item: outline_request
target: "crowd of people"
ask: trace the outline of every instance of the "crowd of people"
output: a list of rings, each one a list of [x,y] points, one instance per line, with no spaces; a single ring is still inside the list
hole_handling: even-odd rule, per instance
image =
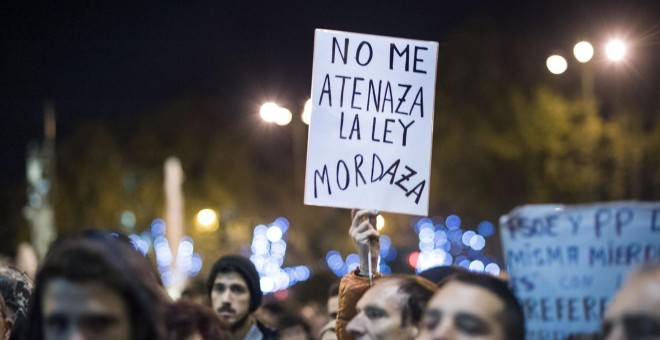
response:
[[[0,340],[17,339],[166,339],[243,339],[326,340],[365,339],[396,340],[419,339],[472,339],[517,340],[525,338],[525,320],[522,308],[506,281],[490,275],[472,272],[456,267],[437,267],[418,274],[399,274],[383,275],[376,270],[380,234],[372,223],[379,212],[372,210],[353,210],[349,233],[360,257],[360,265],[328,288],[326,321],[316,330],[300,311],[291,311],[276,305],[264,306],[258,271],[250,260],[239,255],[225,255],[213,264],[205,284],[198,283],[183,291],[180,298],[173,300],[167,293],[150,261],[134,248],[129,239],[121,235],[100,231],[78,232],[62,236],[52,244],[34,279],[12,267],[0,267]],[[660,267],[651,265],[635,272],[612,300],[603,321],[602,333],[577,335],[573,338],[635,339],[660,339]]]

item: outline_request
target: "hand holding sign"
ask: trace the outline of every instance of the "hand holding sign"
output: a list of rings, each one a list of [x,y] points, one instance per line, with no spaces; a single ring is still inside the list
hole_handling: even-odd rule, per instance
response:
[[[374,222],[377,215],[378,217],[378,211],[374,210],[359,210],[353,209],[351,213],[352,217],[352,224],[349,230],[349,234],[355,245],[360,257],[360,268],[362,275],[369,270],[369,275],[373,274],[371,268],[376,267],[380,250],[380,234],[377,230]]]

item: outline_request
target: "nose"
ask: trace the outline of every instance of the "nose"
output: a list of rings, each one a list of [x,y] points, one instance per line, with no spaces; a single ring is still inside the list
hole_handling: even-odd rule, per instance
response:
[[[453,339],[456,338],[456,332],[455,328],[453,324],[450,320],[445,319],[438,324],[431,332],[433,340]]]
[[[361,313],[357,315],[347,324],[346,329],[348,332],[354,335],[360,335],[365,333],[365,327],[363,317]]]
[[[231,302],[231,301],[233,297],[232,293],[228,290],[225,290],[220,296],[222,302]]]
[[[72,328],[74,329],[71,329],[67,337],[65,338],[68,340],[84,340],[87,338],[84,333],[80,328],[76,327]]]

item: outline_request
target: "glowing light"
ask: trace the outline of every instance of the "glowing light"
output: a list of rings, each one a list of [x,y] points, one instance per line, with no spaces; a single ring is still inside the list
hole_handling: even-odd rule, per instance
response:
[[[280,109],[279,105],[276,104],[272,102],[267,102],[262,105],[260,109],[260,115],[263,120],[267,122],[272,123],[276,121],[279,109]]]
[[[492,223],[488,221],[483,221],[479,223],[478,228],[478,232],[485,237],[489,237],[493,235],[494,233],[494,227]]]
[[[424,241],[420,241],[419,245],[420,251],[425,252],[426,252],[430,251],[434,249],[434,244],[432,241],[426,240],[422,240]]]
[[[426,228],[419,231],[419,238],[421,242],[433,242],[433,241],[435,234],[434,230],[430,228]]]
[[[462,234],[461,240],[464,245],[469,246],[471,240],[476,234],[474,231],[470,230],[469,230]]]
[[[284,217],[279,217],[271,224],[274,225],[279,226],[283,233],[286,233],[289,227],[289,221]]]
[[[184,237],[181,241],[178,247],[178,256],[191,256],[193,252],[194,245],[193,240],[189,237]]]
[[[461,220],[459,216],[455,215],[452,215],[448,216],[445,222],[447,228],[452,230],[460,228],[461,224]]]
[[[459,229],[455,229],[457,230],[451,230],[447,233],[447,237],[450,241],[455,242],[459,242],[461,239],[463,234],[461,230]]]
[[[606,48],[606,54],[608,58],[613,61],[621,61],[625,57],[626,53],[626,46],[623,41],[617,39],[613,39],[607,43]]]
[[[420,254],[420,252],[412,252],[408,257],[408,262],[411,267],[416,268],[417,268],[417,265]]]
[[[197,224],[200,230],[207,232],[212,232],[217,230],[219,225],[219,221],[217,213],[211,209],[202,209],[197,213],[196,218]]]
[[[311,271],[305,266],[299,266],[294,268],[294,277],[299,281],[303,281],[307,280],[310,276],[311,275]]]
[[[346,261],[345,261],[348,268],[351,270],[355,269],[360,263],[360,259],[358,255],[354,253],[350,253],[346,258]]]
[[[136,218],[133,212],[127,210],[120,213],[120,223],[126,228],[131,229],[135,227],[136,223]]]
[[[566,71],[568,65],[566,60],[564,57],[557,55],[551,55],[546,61],[546,65],[549,71],[554,74],[561,74]]]
[[[275,285],[273,279],[269,277],[262,277],[260,280],[260,287],[263,293],[264,292],[269,292],[273,291]]]
[[[309,125],[311,121],[312,109],[312,105],[311,98],[305,102],[303,111],[301,115],[301,120],[307,125]]]
[[[262,235],[262,236],[267,234],[268,226],[267,228],[264,224],[256,226],[253,232],[253,235],[256,236]]]
[[[156,219],[152,221],[151,226],[151,231],[152,235],[157,236],[159,236],[164,235],[166,226],[165,227],[165,222],[161,219]]]
[[[575,57],[579,62],[584,63],[585,63],[592,59],[594,52],[593,46],[588,42],[584,41],[581,41],[574,46],[573,52]]]
[[[480,235],[474,235],[469,241],[469,246],[473,249],[479,251],[477,250],[482,250],[485,246],[486,245],[486,241],[484,237]]]
[[[270,242],[276,242],[282,239],[282,233],[283,235],[282,229],[281,229],[277,226],[272,226],[267,229],[267,231],[266,236]]]
[[[384,249],[389,249],[391,246],[391,238],[386,235],[382,235],[380,238],[380,242],[381,250]]]
[[[473,260],[475,261],[470,262],[468,269],[471,271],[479,272],[483,272],[484,268],[484,265],[482,261],[478,260]]]
[[[376,227],[379,231],[384,228],[385,224],[385,220],[383,216],[382,215],[378,215],[376,219],[377,220]]]
[[[277,125],[284,126],[290,123],[292,119],[292,114],[290,110],[285,108],[280,108],[276,116],[274,121]]]
[[[487,265],[486,266],[484,270],[485,272],[490,274],[494,276],[498,276],[500,273],[500,266],[495,263],[491,263]]]
[[[415,233],[419,233],[419,231],[423,228],[433,228],[433,224],[430,218],[420,218],[414,225],[413,223],[413,228],[415,232]]]
[[[286,289],[280,289],[282,290],[278,290],[273,294],[276,300],[281,301],[282,301],[286,300],[289,294],[288,290]]]

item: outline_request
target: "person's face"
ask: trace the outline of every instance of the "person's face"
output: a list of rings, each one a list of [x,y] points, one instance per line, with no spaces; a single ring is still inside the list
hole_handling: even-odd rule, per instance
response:
[[[429,302],[423,317],[419,339],[424,340],[436,339],[471,340],[505,340],[502,324],[498,321],[498,315],[504,310],[504,304],[497,296],[483,288],[473,285],[452,281],[443,286],[434,295]]]
[[[250,293],[246,282],[240,274],[233,272],[229,273],[220,273],[216,276],[211,293],[212,306],[223,323],[231,326],[242,319],[247,316],[249,310],[250,298]]]
[[[92,339],[96,340],[115,339],[119,340],[132,338],[130,317],[127,305],[118,292],[96,282],[87,282],[79,283],[60,278],[56,278],[46,283],[41,306],[43,313],[43,319],[44,339],[49,340],[58,339]]]
[[[633,276],[630,280],[616,295],[609,307],[605,315],[603,327],[603,334],[607,340],[643,339],[660,339],[660,271],[655,275]]]
[[[327,307],[328,317],[331,319],[336,319],[338,311],[339,305],[338,301],[339,297],[337,296],[333,296],[328,299],[327,303]]]
[[[399,282],[392,280],[379,283],[368,289],[358,302],[356,308],[358,314],[347,324],[347,330],[358,340],[363,339],[382,340],[395,339],[399,340],[406,339],[413,339],[416,334],[417,330],[414,325],[408,325],[404,326],[402,323],[401,297],[397,292],[399,286]]]

